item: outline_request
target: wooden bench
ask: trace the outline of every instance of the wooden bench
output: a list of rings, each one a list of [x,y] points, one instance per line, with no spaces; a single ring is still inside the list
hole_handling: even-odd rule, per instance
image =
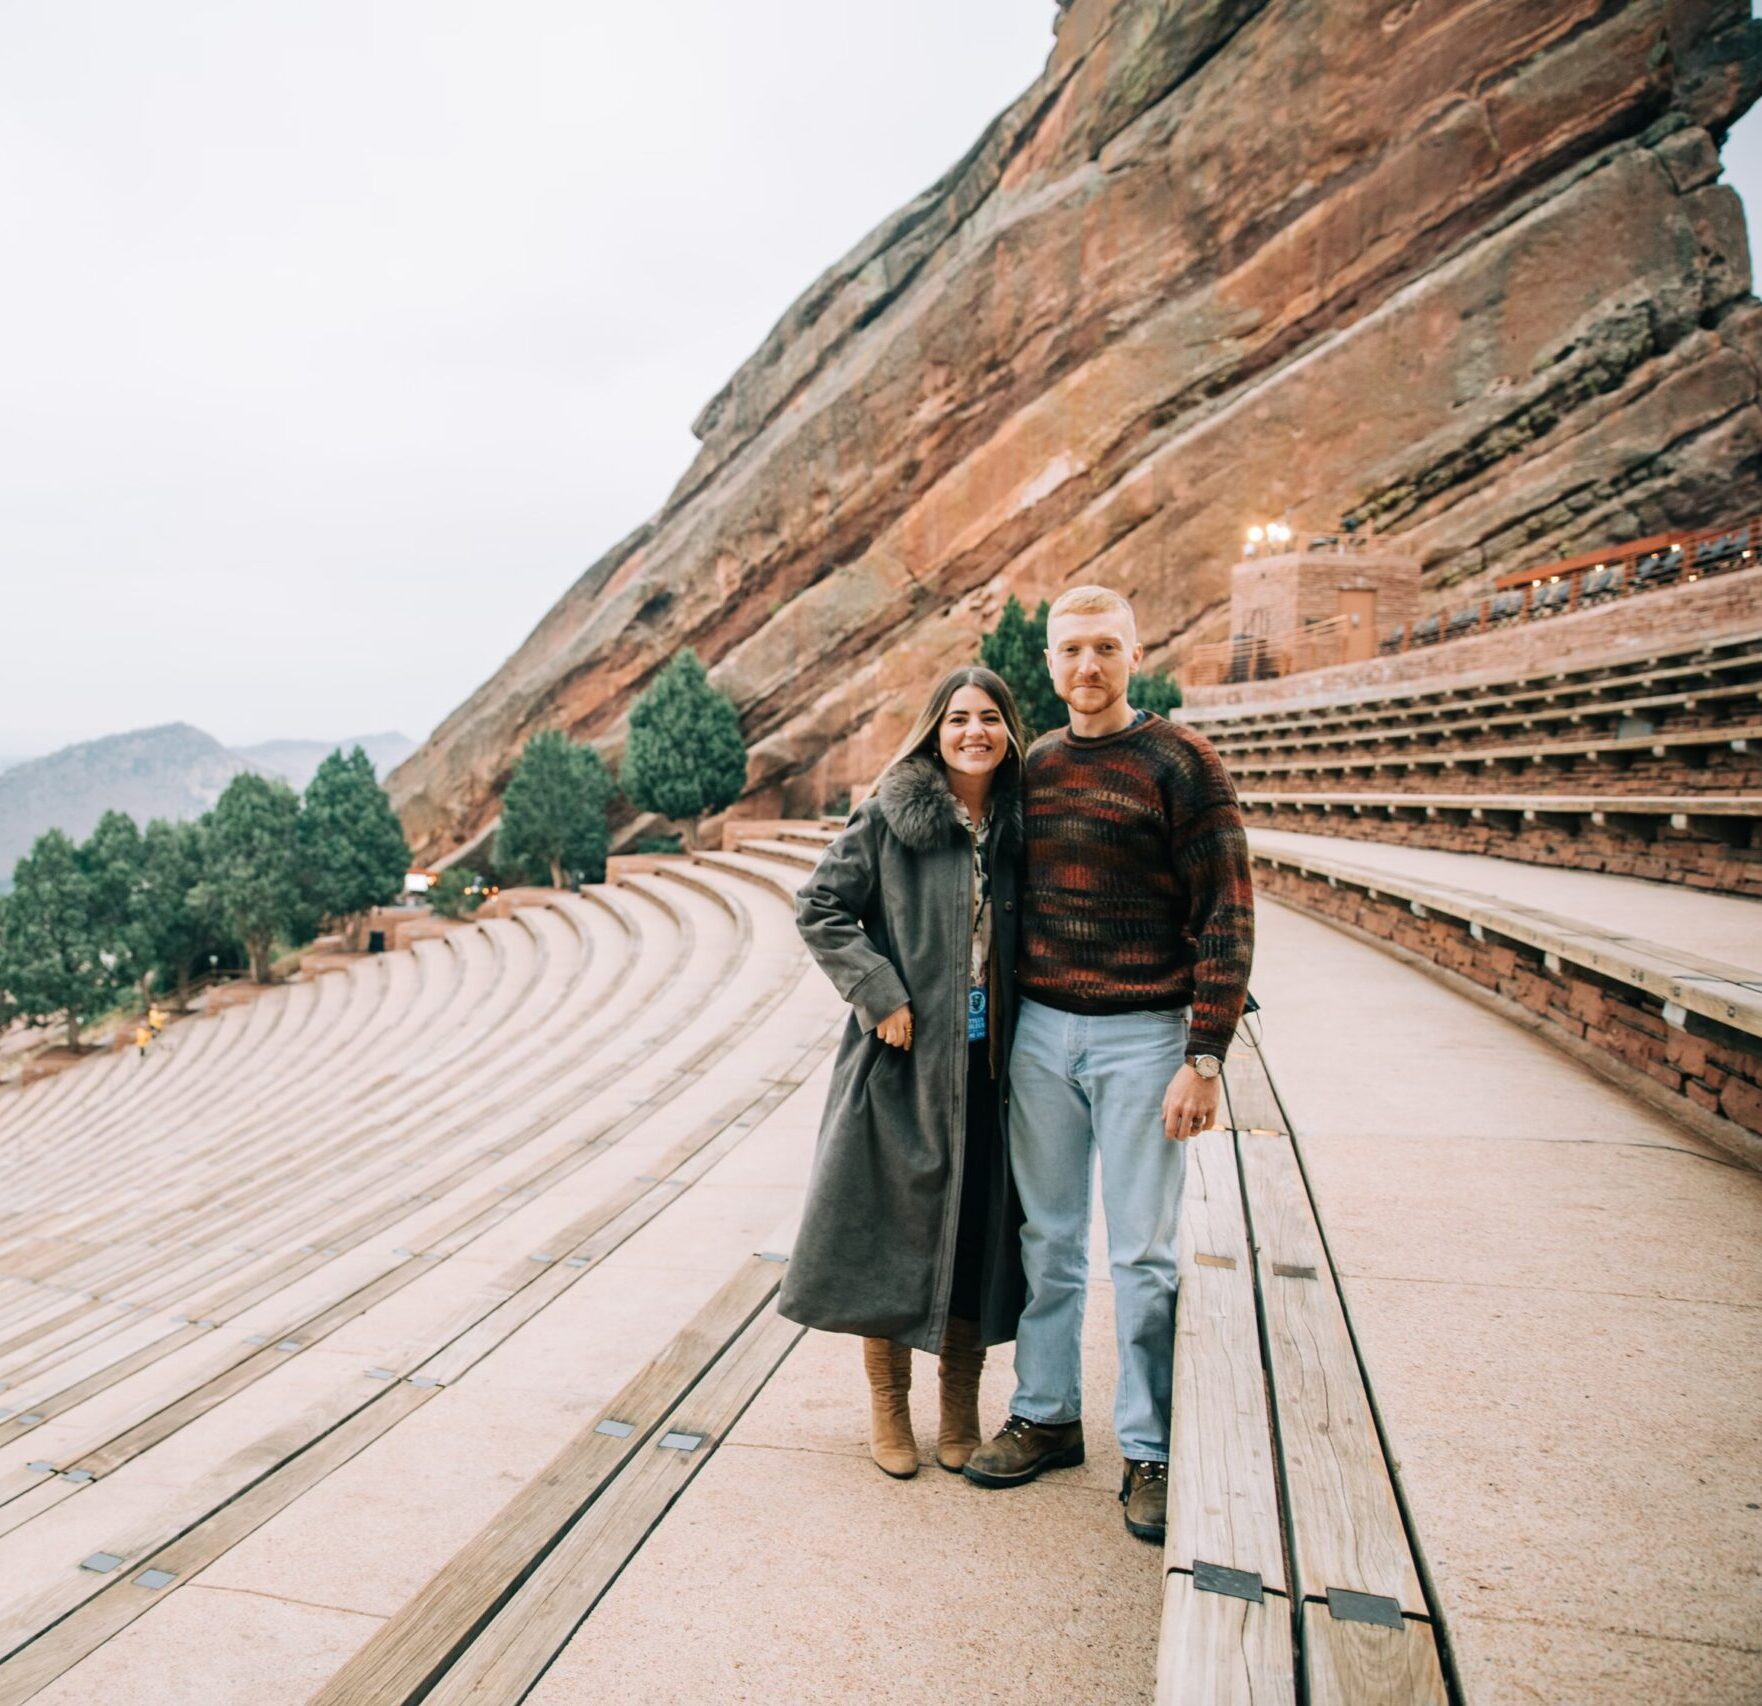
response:
[[[544,1253],[522,1257],[478,1292],[464,1313],[450,1305],[433,1319],[437,1337],[425,1356],[405,1350],[286,1420],[273,1434],[212,1467],[196,1485],[167,1490],[164,1507],[135,1516],[115,1538],[127,1574],[57,1567],[26,1602],[7,1611],[9,1661],[0,1667],[0,1700],[22,1699],[156,1600],[163,1584],[141,1585],[136,1569],[166,1570],[184,1578],[462,1375],[650,1220],[680,1199],[680,1193],[798,1090],[836,1035],[821,1013],[811,1034],[789,1020],[762,1052],[747,1051],[732,1084],[728,1064],[738,1043],[799,989],[815,996],[801,1012],[827,1006],[822,990],[804,979],[806,961],[783,906],[765,898],[765,927],[757,931],[734,873],[697,872],[681,863],[677,870],[630,885],[663,907],[670,882],[696,907],[721,912],[735,942],[752,947],[710,976],[659,983],[683,1009],[663,1003],[638,1026],[627,1010],[603,1034],[627,1046],[620,1061],[569,1065],[580,1080],[566,1094],[601,1106],[591,1124],[569,1123],[564,1102],[526,1106],[525,1128],[505,1127],[494,1152],[472,1151],[445,1196],[353,1206],[354,1231],[390,1242],[407,1224],[414,1242],[301,1317],[283,1319],[283,1340],[240,1352],[210,1321],[191,1323],[219,1353],[148,1400],[112,1408],[83,1447],[7,1476],[0,1444],[0,1532],[13,1509],[26,1524],[58,1503],[105,1486],[110,1475],[210,1412],[227,1410],[252,1384],[406,1287],[421,1287],[452,1254],[466,1253],[525,1203],[541,1201],[627,1135],[679,1131],[642,1169],[557,1228]],[[276,1286],[314,1274],[345,1253],[332,1247],[278,1275],[266,1270],[259,1291],[273,1305]],[[492,1165],[502,1171],[502,1187],[461,1196],[455,1188]],[[683,1122],[668,1112],[689,1102],[707,1113]],[[149,1346],[131,1369],[142,1375],[154,1365]]]
[[[1421,685],[1405,684],[1383,689],[1337,689],[1313,698],[1271,701],[1261,706],[1195,704],[1184,709],[1183,718],[1224,744],[1240,736],[1264,738],[1288,731],[1307,734],[1341,731],[1416,718],[1432,724],[1483,719],[1506,712],[1541,712],[1579,701],[1596,703],[1658,691],[1690,695],[1752,680],[1762,664],[1762,631],[1695,645],[1678,644],[1618,660],[1602,659],[1563,669],[1545,667],[1524,672],[1482,671]]]
[[[1175,1348],[1170,1502],[1156,1696],[1159,1706],[1264,1706],[1301,1699],[1349,1706],[1444,1706],[1447,1697],[1434,1607],[1422,1580],[1343,1304],[1285,1116],[1253,1040],[1240,1036],[1226,1069],[1228,1127],[1192,1140],[1184,1198]]]
[[[1727,751],[1745,756],[1746,769],[1762,761],[1762,724],[1746,723],[1731,726],[1616,738],[1479,746],[1428,746],[1421,750],[1362,756],[1317,756],[1292,760],[1230,759],[1230,768],[1235,778],[1346,777],[1380,772],[1441,773],[1452,770],[1493,769],[1500,766],[1537,767],[1568,771],[1595,764]],[[1734,780],[1727,769],[1710,773],[1717,779]]]

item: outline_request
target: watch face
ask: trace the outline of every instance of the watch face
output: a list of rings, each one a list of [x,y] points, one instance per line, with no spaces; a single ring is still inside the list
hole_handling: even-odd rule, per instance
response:
[[[1206,1055],[1194,1057],[1193,1064],[1202,1077],[1209,1078],[1217,1077],[1221,1071],[1221,1063],[1217,1057]]]

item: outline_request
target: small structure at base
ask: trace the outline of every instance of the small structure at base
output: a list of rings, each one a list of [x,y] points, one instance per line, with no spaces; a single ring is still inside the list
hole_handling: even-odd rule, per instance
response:
[[[1248,554],[1232,568],[1230,639],[1194,650],[1181,671],[1183,686],[1203,686],[1273,678],[1334,664],[1366,660],[1377,655],[1379,634],[1391,626],[1411,620],[1418,613],[1420,572],[1418,560],[1378,542],[1343,532],[1332,534],[1301,533],[1248,547]]]

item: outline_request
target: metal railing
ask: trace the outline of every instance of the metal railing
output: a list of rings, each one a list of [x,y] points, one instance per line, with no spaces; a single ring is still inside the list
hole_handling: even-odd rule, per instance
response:
[[[1347,616],[1335,616],[1272,636],[1239,634],[1227,640],[1197,647],[1181,665],[1179,675],[1184,688],[1265,680],[1308,671],[1345,661],[1346,643],[1352,624]]]
[[[1762,517],[1688,533],[1658,536],[1502,576],[1491,594],[1451,611],[1437,612],[1385,632],[1378,642],[1379,655],[1393,655],[1525,622],[1546,619],[1742,569],[1762,560]]]

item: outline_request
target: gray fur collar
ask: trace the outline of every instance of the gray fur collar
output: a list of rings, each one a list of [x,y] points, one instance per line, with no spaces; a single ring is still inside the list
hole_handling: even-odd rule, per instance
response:
[[[917,754],[898,762],[884,774],[876,791],[880,810],[891,832],[908,847],[921,853],[965,836],[941,763],[926,755]],[[1003,783],[993,794],[991,805],[995,838],[1004,851],[1017,851],[1023,843],[1023,814],[1019,789]]]

